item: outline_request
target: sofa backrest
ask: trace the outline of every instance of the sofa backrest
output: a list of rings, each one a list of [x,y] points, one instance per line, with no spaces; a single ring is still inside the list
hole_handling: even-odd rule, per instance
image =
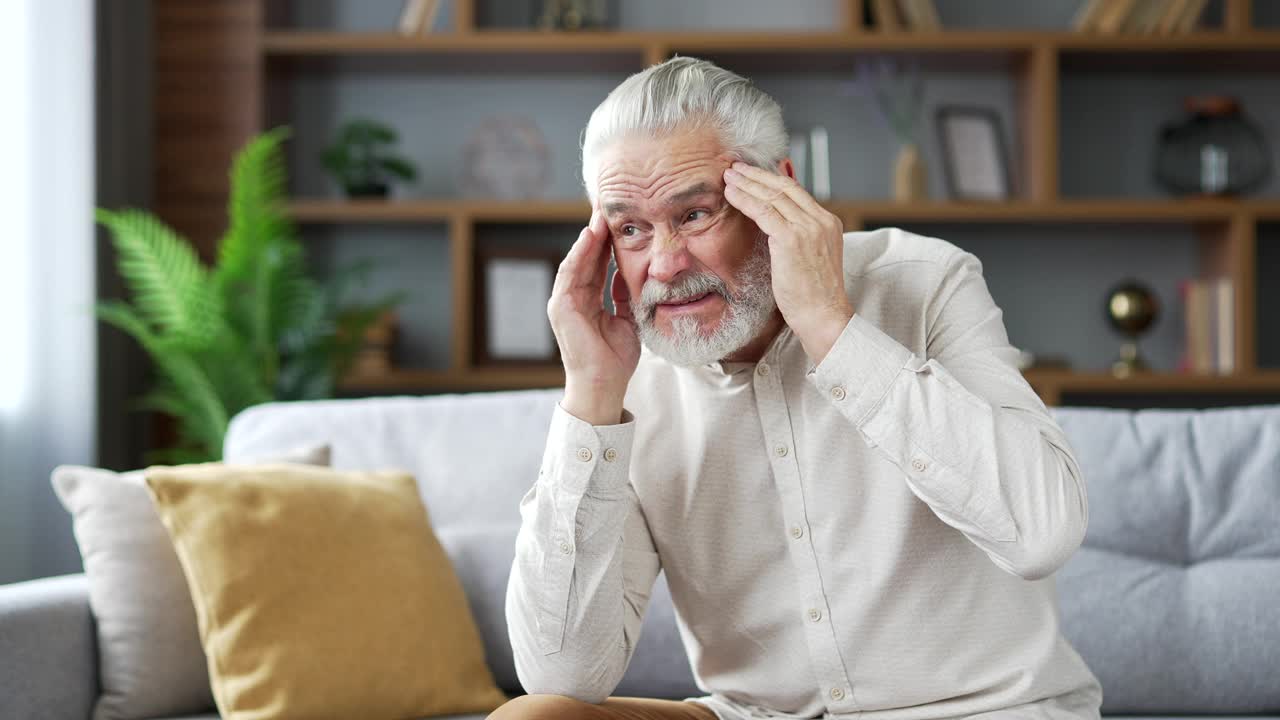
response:
[[[1056,408],[1051,410],[1071,443],[1088,485],[1089,523],[1083,546],[1056,575],[1063,631],[1103,684],[1106,712],[1250,713],[1280,711],[1280,405],[1193,410],[1152,409]]]
[[[1206,410],[1132,410],[1063,407],[1050,410],[1067,435],[1087,481],[1090,517],[1084,545],[1055,576],[1064,633],[1102,682],[1104,713],[1280,712],[1280,558],[1280,405]],[[414,472],[433,523],[467,591],[496,679],[505,690],[519,689],[506,633],[504,597],[519,521],[518,502],[537,476],[553,406],[563,391],[547,390],[269,404],[252,408],[233,418],[224,451],[228,461],[321,442],[331,444],[335,468],[401,468]],[[676,698],[699,695],[678,635],[665,579],[659,575],[633,661],[616,693]]]
[[[537,478],[552,412],[563,391],[554,389],[450,395],[272,403],[247,409],[231,420],[223,455],[228,461],[269,455],[276,450],[326,443],[332,448],[332,466],[339,469],[403,469],[414,473],[435,531],[452,560],[465,590],[485,647],[486,658],[500,687],[511,692],[520,688],[508,639],[504,608],[505,594],[520,519],[518,503]],[[664,576],[658,577],[633,659],[616,693],[626,695],[680,698],[699,694],[675,624],[674,612]]]

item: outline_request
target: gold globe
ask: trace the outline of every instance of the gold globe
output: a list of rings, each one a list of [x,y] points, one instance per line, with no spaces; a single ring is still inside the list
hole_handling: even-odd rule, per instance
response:
[[[1107,294],[1105,311],[1111,326],[1129,338],[1121,347],[1119,359],[1112,364],[1112,373],[1117,376],[1127,376],[1134,372],[1150,369],[1137,350],[1137,338],[1151,327],[1159,315],[1159,305],[1153,290],[1133,280],[1126,280],[1113,287]]]

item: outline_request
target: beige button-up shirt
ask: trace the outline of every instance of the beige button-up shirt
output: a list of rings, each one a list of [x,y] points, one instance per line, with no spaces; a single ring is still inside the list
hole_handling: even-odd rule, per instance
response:
[[[723,719],[832,717],[871,720],[926,720],[967,716],[999,718],[1098,718],[1102,694],[1097,679],[1060,632],[1053,573],[1078,548],[1088,521],[1085,485],[1067,439],[1015,365],[1017,357],[975,256],[947,242],[894,229],[845,233],[846,289],[856,312],[827,356],[816,367],[790,329],[783,328],[759,363],[719,363],[681,369],[645,351],[629,388],[621,425],[592,426],[556,407],[539,477],[520,503],[522,521],[505,604],[518,677],[527,691],[563,694],[598,703],[611,694],[629,663],[656,574],[665,570],[681,636],[704,701]]]

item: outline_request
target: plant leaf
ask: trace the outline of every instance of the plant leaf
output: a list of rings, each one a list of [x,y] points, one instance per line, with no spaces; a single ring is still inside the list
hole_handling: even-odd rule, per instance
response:
[[[137,210],[112,211],[98,208],[95,213],[96,220],[111,231],[119,271],[130,291],[138,312],[147,325],[186,348],[199,348],[211,342],[222,330],[222,305],[218,296],[211,287],[207,273],[191,245],[153,215]]]

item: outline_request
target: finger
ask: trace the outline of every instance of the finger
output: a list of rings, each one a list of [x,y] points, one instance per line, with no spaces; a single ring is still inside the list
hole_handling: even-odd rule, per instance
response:
[[[764,185],[783,192],[799,206],[814,214],[820,214],[826,211],[824,207],[794,179],[786,175],[770,172],[744,162],[739,161],[732,164],[731,168],[746,177]]]
[[[631,308],[630,293],[620,272],[615,272],[611,281],[610,293],[615,309],[615,315],[622,318],[633,321],[634,317]]]
[[[773,205],[730,183],[725,189],[725,196],[726,200],[754,222],[762,231],[771,236],[782,236],[789,235],[793,230],[793,225]]]
[[[765,185],[732,169],[728,169],[725,173],[726,187],[733,186],[741,189],[765,202],[773,205],[781,215],[794,225],[803,225],[811,221],[810,213],[801,207],[789,196],[784,192],[771,186]]]
[[[601,256],[608,257],[602,252],[605,242],[588,226],[582,230],[578,238],[559,266],[553,286],[553,292],[565,292],[579,288],[590,288],[594,285],[598,290],[603,291],[603,275],[598,269],[598,262]]]
[[[602,212],[597,208],[593,213],[591,221],[589,225],[596,233],[606,237],[608,236],[608,229],[607,220]]]

